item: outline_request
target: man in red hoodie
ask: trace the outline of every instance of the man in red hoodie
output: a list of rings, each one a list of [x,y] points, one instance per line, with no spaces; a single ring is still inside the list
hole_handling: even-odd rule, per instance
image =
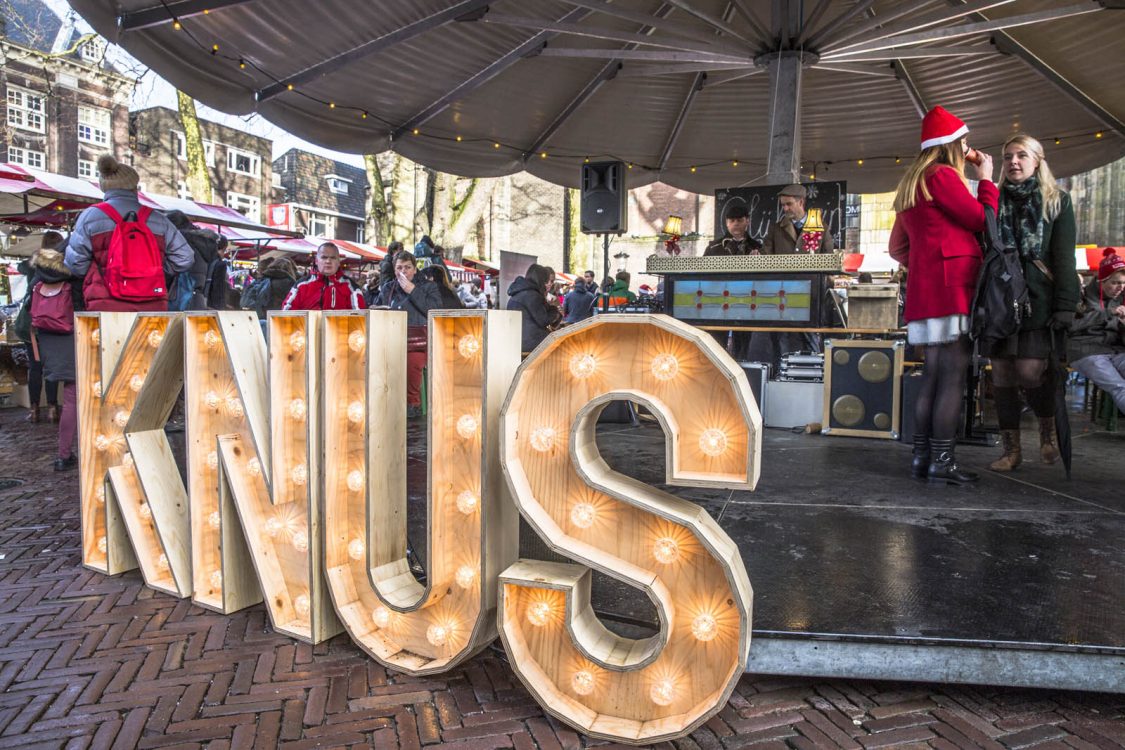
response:
[[[341,258],[339,248],[331,242],[325,242],[319,246],[316,257],[316,272],[292,287],[282,306],[282,310],[342,310],[365,309],[366,305],[362,291],[351,282],[341,271]]]

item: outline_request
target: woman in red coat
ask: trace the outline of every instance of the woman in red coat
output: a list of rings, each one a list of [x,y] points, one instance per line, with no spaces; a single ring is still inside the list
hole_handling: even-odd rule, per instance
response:
[[[936,106],[923,120],[921,150],[897,188],[894,204],[897,215],[890,241],[890,255],[908,269],[905,312],[909,343],[926,349],[922,384],[915,406],[915,430],[912,474],[915,478],[958,484],[978,480],[978,475],[956,467],[954,447],[971,348],[968,338],[970,308],[983,256],[975,234],[985,228],[985,205],[996,209],[998,192],[992,181],[992,158],[981,153],[979,164],[967,163],[966,125],[942,108]],[[965,175],[980,182],[974,198]]]

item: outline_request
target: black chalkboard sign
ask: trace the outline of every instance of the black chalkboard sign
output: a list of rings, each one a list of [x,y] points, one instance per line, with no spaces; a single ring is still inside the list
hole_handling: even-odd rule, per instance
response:
[[[765,186],[726,188],[716,190],[715,237],[721,237],[725,232],[724,216],[727,208],[736,205],[745,205],[750,213],[749,235],[760,240],[766,235],[771,224],[781,217],[778,194],[784,185]],[[807,190],[806,208],[818,208],[822,210],[826,229],[834,236],[836,248],[843,248],[846,201],[846,181],[803,183]]]

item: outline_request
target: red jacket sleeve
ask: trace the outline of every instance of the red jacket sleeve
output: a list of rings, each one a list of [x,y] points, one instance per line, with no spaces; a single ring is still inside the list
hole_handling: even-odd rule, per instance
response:
[[[954,169],[947,167],[940,167],[929,174],[927,178],[928,185],[935,204],[950,221],[971,232],[982,232],[985,227],[984,205],[989,205],[996,211],[998,200],[998,192],[995,184],[987,180],[979,183],[977,198],[973,196]]]
[[[898,216],[896,216],[889,242],[889,253],[892,258],[901,265],[905,267],[908,265],[909,251],[909,238],[904,224]]]

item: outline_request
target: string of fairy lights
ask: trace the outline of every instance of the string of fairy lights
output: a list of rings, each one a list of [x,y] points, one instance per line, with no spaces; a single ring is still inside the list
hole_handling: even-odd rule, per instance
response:
[[[563,149],[530,153],[524,147],[491,138],[471,137],[460,134],[448,135],[415,127],[410,130],[410,137],[461,144],[490,144],[494,150],[513,152],[526,162],[534,158],[545,160],[552,158],[582,160],[584,164],[596,160],[623,161],[629,170],[636,169],[658,172],[687,172],[693,174],[715,167],[738,169],[742,167],[766,168],[765,162],[732,158],[726,158],[700,162],[685,166],[663,167],[621,158],[612,154],[594,154],[569,151]],[[161,5],[168,14],[173,29],[186,35],[201,51],[208,52],[214,57],[231,62],[241,70],[251,68],[278,85],[284,86],[287,92],[333,110],[354,112],[362,120],[374,120],[393,132],[399,125],[362,107],[340,103],[317,96],[290,83],[241,54],[231,54],[223,50],[217,42],[209,44],[199,38],[168,6],[166,0],[161,0]],[[907,157],[897,154],[879,154],[853,158],[814,161],[812,170],[806,174],[802,164],[802,176],[814,181],[833,166],[852,165],[859,167],[870,165],[902,164]],[[1077,132],[1064,133],[1050,139],[1056,146],[1089,139],[1100,140],[1105,137],[1105,130],[1099,129]],[[1000,149],[1003,143],[979,145],[980,150]],[[201,14],[206,17],[211,11],[204,9]]]

